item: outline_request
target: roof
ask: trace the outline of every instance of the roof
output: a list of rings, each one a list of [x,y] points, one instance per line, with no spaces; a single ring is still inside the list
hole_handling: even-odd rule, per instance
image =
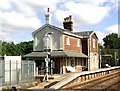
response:
[[[82,32],[74,32],[74,34],[81,36],[84,38],[90,38],[94,33],[97,39],[98,39],[97,35],[96,35],[95,31],[84,31]]]
[[[84,54],[79,52],[65,51],[52,51],[51,53],[50,51],[51,57],[78,57],[87,58],[88,56]],[[37,57],[46,57],[47,53],[48,52],[34,52],[30,53],[26,55],[22,56],[27,58],[31,58],[34,57],[32,58]]]
[[[48,26],[49,27],[51,27],[60,31],[61,32],[65,31],[65,29],[60,28],[53,25],[47,24],[44,25],[33,32],[32,31],[32,35],[36,34],[37,32]]]
[[[81,38],[83,37],[79,35],[77,35],[74,33],[68,30],[60,28],[50,24],[46,24],[44,25],[32,33],[32,35],[36,34],[37,32],[42,30],[42,29],[46,27],[50,27],[57,30],[62,33],[76,37]]]
[[[95,31],[84,31],[82,32],[74,32],[74,34],[81,36],[83,36],[87,38]]]

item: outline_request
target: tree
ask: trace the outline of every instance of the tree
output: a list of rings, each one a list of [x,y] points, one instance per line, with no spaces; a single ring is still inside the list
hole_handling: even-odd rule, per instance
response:
[[[33,41],[28,41],[30,42],[22,42],[19,44],[17,44],[17,46],[19,49],[19,53],[20,55],[24,55],[29,53],[32,52],[33,48]]]
[[[116,59],[120,59],[120,38],[117,37],[119,36],[115,33],[114,33],[107,35],[104,39],[103,37],[104,45],[102,49],[102,55],[107,54],[111,54],[112,56],[111,60],[111,64],[114,65],[116,60],[115,61],[115,56],[118,58]],[[115,55],[115,51],[117,54],[117,55]],[[100,48],[100,47],[99,46],[99,48]]]
[[[120,47],[120,38],[117,37],[119,36],[115,33],[114,33],[107,35],[104,39],[103,37],[104,45],[105,47],[111,49],[119,49]]]
[[[3,57],[6,53],[7,56],[15,56],[24,55],[29,53],[32,52],[33,48],[33,41],[28,41],[30,42],[22,42],[18,44],[14,44],[13,42],[10,43],[6,42],[2,42],[2,47],[1,45],[2,51],[2,53],[1,53]]]

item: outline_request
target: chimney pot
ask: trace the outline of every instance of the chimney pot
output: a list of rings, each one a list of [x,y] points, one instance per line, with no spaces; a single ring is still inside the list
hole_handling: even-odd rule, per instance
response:
[[[71,14],[69,17],[64,18],[64,22],[63,23],[64,29],[69,29],[67,30],[73,31],[72,27],[73,25],[72,18]]]

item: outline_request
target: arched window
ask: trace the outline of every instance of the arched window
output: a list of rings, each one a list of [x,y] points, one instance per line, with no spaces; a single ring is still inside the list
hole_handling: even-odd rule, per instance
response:
[[[36,35],[35,38],[34,45],[37,46],[37,41],[38,43]]]
[[[52,41],[50,36],[48,35],[43,38],[44,46],[44,50],[46,51],[47,50],[51,50],[52,49],[51,46]]]

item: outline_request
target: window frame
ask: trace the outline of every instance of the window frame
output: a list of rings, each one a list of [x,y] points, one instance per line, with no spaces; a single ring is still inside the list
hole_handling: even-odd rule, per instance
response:
[[[92,42],[93,46],[91,47],[95,48],[95,39],[92,39]]]
[[[35,36],[35,38],[34,45],[37,46],[38,42],[37,36]]]
[[[66,38],[66,45],[70,45],[70,36],[67,35]]]
[[[48,35],[49,36],[45,36],[43,39],[43,46],[44,50],[47,49],[51,49],[52,51],[52,47],[51,43],[52,45],[52,40],[50,36]]]
[[[80,62],[82,62],[80,57],[78,60],[78,66],[82,66],[82,63]]]
[[[77,42],[77,47],[81,47],[80,46],[81,41],[78,37]]]
[[[66,60],[66,66],[70,66],[70,59],[68,57]]]

